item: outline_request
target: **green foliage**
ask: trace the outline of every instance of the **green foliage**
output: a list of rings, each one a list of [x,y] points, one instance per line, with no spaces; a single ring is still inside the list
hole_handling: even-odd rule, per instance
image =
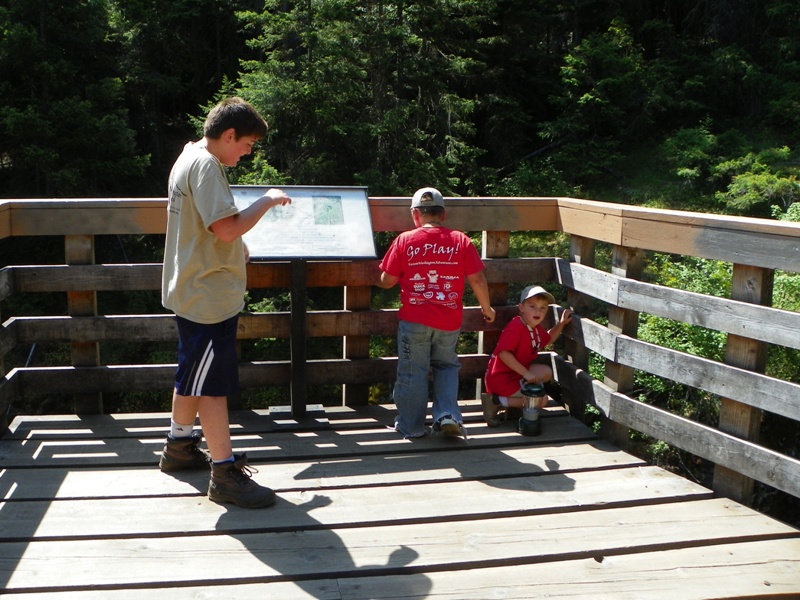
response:
[[[621,144],[646,131],[652,118],[651,108],[648,103],[648,77],[641,48],[634,42],[630,29],[622,19],[615,19],[605,33],[590,35],[565,56],[562,69],[560,94],[552,97],[553,104],[560,109],[559,116],[543,125],[542,136],[550,141],[564,143],[555,153],[558,169],[578,181],[601,177],[610,169],[614,168],[620,157]]]
[[[731,265],[723,262],[688,256],[683,256],[659,254],[651,254],[649,258],[646,274],[647,278],[667,286],[694,292],[724,297],[730,295],[731,275]]]
[[[119,68],[119,48],[109,41],[109,23],[105,2],[54,3],[42,2],[11,2],[0,8],[0,111],[0,136],[3,140],[0,185],[3,197],[87,197],[123,194],[128,184],[142,177],[149,162],[147,155],[136,151],[134,132],[128,125],[123,75]]]
[[[800,202],[794,202],[788,206],[788,207],[784,213],[778,206],[772,206],[772,215],[775,219],[794,222],[800,222]]]
[[[240,60],[246,57],[247,49],[235,12],[239,7],[252,4],[247,0],[173,0],[166,3],[159,0],[92,0],[93,4],[107,5],[109,25],[108,39],[118,48],[117,67],[125,84],[130,124],[136,132],[138,145],[146,149],[152,158],[152,164],[138,183],[138,192],[130,189],[126,195],[165,195],[169,170],[184,144],[197,137],[199,131],[192,126],[190,115],[194,114],[221,90],[226,88],[226,80],[238,78]]]
[[[570,240],[568,235],[561,232],[512,232],[510,240],[509,256],[514,258],[531,257],[541,257],[568,256]]]
[[[692,257],[673,257],[665,255],[654,255],[650,261],[647,277],[662,285],[702,294],[725,297],[729,296],[732,272],[730,264]],[[644,313],[640,315],[638,338],[658,345],[694,355],[719,361],[723,360],[726,337],[724,333]],[[648,376],[648,387],[660,391],[666,390],[666,383],[659,383],[659,378]]]
[[[731,276],[730,264],[698,258],[655,255],[650,261],[647,277],[662,285],[708,295],[729,296]],[[727,337],[724,333],[644,313],[639,316],[639,327],[637,337],[643,341],[693,355],[717,361],[723,361]],[[713,395],[661,377],[637,371],[634,378],[642,400],[661,407],[675,414],[706,424],[715,425],[718,417],[719,399]],[[684,454],[661,443],[640,435],[634,435],[634,441],[642,453],[658,464],[673,464],[684,459]]]
[[[533,159],[520,163],[513,172],[498,182],[486,185],[487,194],[497,196],[534,197],[541,196],[568,196],[575,195],[576,190],[567,184],[564,176],[554,165],[554,159],[550,157],[538,159]]]
[[[716,210],[714,191],[731,211],[764,214],[771,194],[786,207],[789,176],[774,171],[736,173],[737,181],[709,179],[714,165],[794,141],[800,131],[798,13],[791,2],[743,3],[732,12],[725,2],[705,7],[672,6],[668,18],[632,3],[583,3],[537,0],[380,3],[346,0],[300,3],[236,0],[178,0],[163,6],[155,0],[95,0],[75,3],[11,2],[0,8],[0,130],[5,144],[0,161],[0,179],[6,196],[163,195],[170,166],[184,143],[196,135],[206,107],[221,96],[239,92],[268,115],[272,133],[257,156],[232,171],[233,180],[243,183],[367,184],[374,195],[406,194],[425,182],[453,194],[575,195],[658,205],[682,204]],[[646,141],[652,148],[669,139],[670,164],[653,165],[650,181],[664,181],[667,167],[689,186],[657,193],[651,183],[636,181],[634,156]],[[726,131],[746,133],[748,148],[733,149],[722,142]],[[540,132],[549,143],[535,143]]]
[[[800,383],[800,350],[784,347],[772,346],[769,350],[767,368],[767,373],[771,376]],[[779,271],[775,273],[773,290],[773,307],[781,309],[800,313],[800,274],[794,273],[788,273]]]
[[[665,140],[662,148],[668,158],[674,164],[676,175],[690,183],[709,177],[712,165],[716,162],[715,152],[718,147],[717,137],[710,132],[708,123],[703,123],[699,127],[682,129]]]
[[[313,184],[367,184],[373,194],[406,194],[423,182],[436,185],[448,193],[465,182],[481,152],[474,145],[475,128],[469,117],[475,110],[474,100],[459,93],[458,82],[473,78],[482,65],[463,36],[474,37],[482,20],[473,2],[449,6],[409,7],[404,12],[393,6],[342,0],[335,2],[295,5],[267,1],[263,12],[240,12],[243,25],[255,34],[249,43],[265,58],[243,63],[246,71],[241,78],[241,92],[269,115],[274,127],[274,141],[268,149],[270,162],[293,180]]]
[[[800,198],[800,182],[798,176],[800,169],[797,165],[797,160],[787,146],[779,148],[770,148],[721,162],[714,167],[713,172],[715,177],[724,181],[728,181],[727,190],[716,194],[717,199],[724,201],[733,211],[749,214],[765,214],[770,206],[775,206],[784,211]]]

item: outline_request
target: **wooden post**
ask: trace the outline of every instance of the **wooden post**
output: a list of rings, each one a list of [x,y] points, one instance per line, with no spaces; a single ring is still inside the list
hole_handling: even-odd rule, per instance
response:
[[[579,264],[589,267],[594,267],[596,242],[592,239],[572,234],[570,241],[570,262]],[[579,343],[569,338],[565,338],[564,345],[567,359],[579,369],[588,372],[589,368],[589,352],[583,343]],[[574,313],[589,318],[591,314],[592,299],[586,295],[568,288],[567,295],[568,305]],[[564,388],[562,398],[571,415],[581,420],[585,418],[585,399]]]
[[[344,310],[369,310],[371,306],[371,286],[344,286]],[[348,359],[354,359],[369,358],[370,337],[368,335],[360,336],[345,336],[343,342],[343,358]],[[369,398],[369,384],[343,384],[342,389],[343,406],[363,406],[368,404]]]
[[[4,434],[7,429],[9,424],[8,419],[9,408],[8,403],[4,402],[0,396],[0,438]],[[6,374],[4,363],[4,354],[0,354],[0,379],[4,379]],[[0,323],[2,323],[2,314],[0,311]],[[0,386],[4,384],[8,382],[1,382]]]
[[[641,279],[644,263],[644,255],[641,250],[622,246],[614,246],[612,256],[612,275],[634,279]],[[610,360],[606,360],[605,368],[604,383],[616,392],[626,393],[634,388],[634,370],[630,367],[621,365]],[[636,339],[638,332],[638,311],[611,306],[609,310],[608,326],[610,330]],[[601,419],[601,435],[623,450],[628,447],[629,429],[608,419]]]
[[[94,236],[90,235],[66,235],[65,240],[65,262],[69,265],[90,265],[95,263]],[[73,316],[97,316],[97,296],[95,291],[67,291],[67,297],[68,315]],[[95,342],[71,342],[71,361],[73,366],[78,367],[96,366],[100,365],[99,344]],[[103,414],[103,401],[101,393],[74,394],[74,409],[76,414]]]
[[[509,257],[510,239],[510,231],[483,231],[482,236],[482,258],[505,258]],[[508,284],[504,282],[490,283],[488,285],[490,302],[493,307],[502,306],[508,302]],[[478,336],[478,343],[477,352],[489,354],[493,351],[501,331],[479,331]],[[480,398],[483,391],[483,380],[479,378],[476,382],[475,398]]]
[[[770,269],[734,264],[731,295],[733,299],[756,304],[771,306],[774,271]],[[762,410],[722,397],[718,426],[721,431],[752,442],[758,442],[762,414]],[[741,368],[761,373],[765,371],[768,347],[765,343],[735,335],[729,333],[727,340],[725,363]],[[713,488],[716,493],[745,504],[751,503],[755,481],[736,472],[715,464]]]
[[[307,407],[306,364],[307,349],[306,344],[307,277],[307,262],[303,259],[293,259],[291,263],[292,279],[290,292],[291,302],[291,336],[290,340],[291,372],[290,391],[291,413],[294,420],[299,421],[306,417]]]

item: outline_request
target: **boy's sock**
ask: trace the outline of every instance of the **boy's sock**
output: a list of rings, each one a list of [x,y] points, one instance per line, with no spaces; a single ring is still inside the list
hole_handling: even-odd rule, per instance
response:
[[[171,420],[170,436],[174,439],[186,438],[190,437],[193,430],[194,424],[190,424],[186,425],[177,423],[173,420]]]
[[[213,461],[213,464],[218,465],[230,462],[231,463],[235,462],[235,458],[233,454],[228,458],[223,460],[217,461]]]

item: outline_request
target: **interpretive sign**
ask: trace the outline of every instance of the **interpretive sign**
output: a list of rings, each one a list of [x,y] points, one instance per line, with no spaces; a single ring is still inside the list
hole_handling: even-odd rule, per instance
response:
[[[273,187],[283,189],[293,200],[290,205],[272,207],[243,238],[248,248],[251,259],[341,259],[376,258],[376,252],[366,187],[267,186],[233,185],[232,189],[236,206],[243,210]]]

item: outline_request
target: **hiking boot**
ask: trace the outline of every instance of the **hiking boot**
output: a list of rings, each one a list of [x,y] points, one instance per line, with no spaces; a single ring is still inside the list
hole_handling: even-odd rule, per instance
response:
[[[203,435],[198,431],[194,431],[188,438],[174,438],[168,434],[159,463],[160,469],[165,472],[180,470],[196,469],[208,470],[210,466],[210,457],[207,451],[199,448]]]
[[[467,437],[466,430],[463,425],[464,424],[459,423],[448,414],[441,417],[432,425],[432,433],[446,436],[447,437]]]
[[[504,408],[500,402],[497,395],[485,393],[486,394],[481,394],[481,399],[484,419],[489,427],[496,427],[501,424],[502,420],[499,416],[500,411]]]
[[[267,487],[259,485],[251,479],[251,474],[258,471],[248,466],[246,454],[234,455],[235,461],[218,464],[212,464],[211,478],[209,483],[208,494],[209,499],[218,503],[231,503],[244,508],[260,508],[272,505],[276,499],[274,491]]]

